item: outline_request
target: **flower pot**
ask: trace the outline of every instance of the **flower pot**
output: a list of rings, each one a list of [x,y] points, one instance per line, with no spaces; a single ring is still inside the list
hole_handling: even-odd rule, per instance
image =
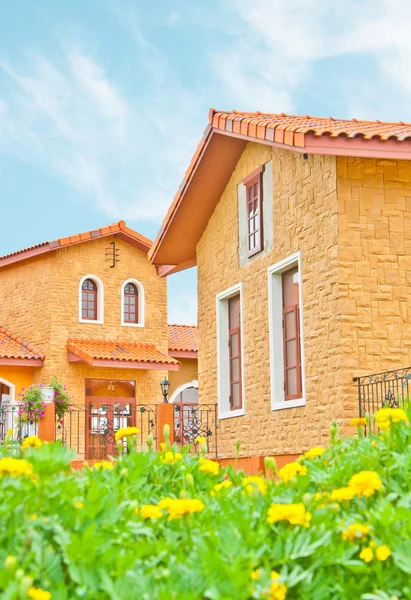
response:
[[[54,388],[50,386],[45,386],[41,388],[41,398],[43,402],[49,403],[53,402],[54,398]]]

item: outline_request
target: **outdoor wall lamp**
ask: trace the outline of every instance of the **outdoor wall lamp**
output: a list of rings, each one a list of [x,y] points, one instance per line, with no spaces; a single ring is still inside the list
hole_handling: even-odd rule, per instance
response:
[[[161,389],[162,391],[163,399],[163,403],[168,403],[167,397],[170,384],[168,380],[165,378],[160,384]]]

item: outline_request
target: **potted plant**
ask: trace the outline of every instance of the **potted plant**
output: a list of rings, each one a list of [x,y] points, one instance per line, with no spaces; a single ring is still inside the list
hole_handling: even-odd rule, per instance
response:
[[[18,412],[19,423],[35,424],[45,415],[46,404],[43,399],[42,394],[42,385],[34,384],[27,389],[23,388],[23,393],[18,395],[20,398],[18,403],[19,407]]]

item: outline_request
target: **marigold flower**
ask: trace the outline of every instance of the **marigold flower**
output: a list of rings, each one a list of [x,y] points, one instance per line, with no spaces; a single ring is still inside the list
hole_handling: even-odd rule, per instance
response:
[[[5,475],[10,475],[16,477],[22,476],[26,476],[30,477],[33,473],[33,466],[28,462],[26,460],[6,457],[1,459],[0,460],[0,476]]]
[[[354,489],[356,495],[360,497],[362,496],[369,497],[375,493],[382,485],[381,477],[376,472],[372,471],[361,471],[353,476],[350,480],[348,484],[350,488]]]
[[[369,526],[358,523],[353,523],[355,524],[350,524],[348,528],[342,532],[342,538],[345,540],[354,541],[355,539],[359,539],[367,536],[370,530]]]
[[[181,499],[167,498],[158,502],[158,507],[164,508],[168,511],[169,519],[170,520],[183,517],[183,515],[191,513],[200,512],[204,509],[204,504],[200,500],[196,499]]]
[[[251,579],[255,581],[260,579],[260,569],[255,569],[251,574]]]
[[[85,505],[84,504],[83,502],[77,501],[73,503],[75,507],[75,508],[79,509],[83,509]]]
[[[356,495],[355,490],[354,488],[350,487],[342,487],[344,488],[339,488],[332,491],[330,496],[331,500],[338,501],[345,501],[350,500]]]
[[[42,441],[36,436],[28,436],[28,437],[24,439],[21,445],[24,449],[31,447],[38,448],[42,447]]]
[[[308,451],[304,453],[303,457],[310,459],[314,459],[318,457],[321,457],[324,452],[325,452],[325,448],[321,447],[314,447]]]
[[[217,495],[215,494],[221,491],[221,490],[230,488],[232,485],[232,481],[228,480],[221,481],[223,482],[214,485],[214,489],[209,493],[213,496]]]
[[[160,448],[163,452],[167,447],[167,444],[164,442],[160,442]]]
[[[206,438],[204,437],[197,437],[195,440],[195,442],[201,444],[206,442]]]
[[[202,472],[209,473],[213,475],[218,475],[220,467],[220,465],[218,462],[203,458],[200,458],[199,461],[200,466],[199,469]]]
[[[31,587],[28,591],[27,596],[33,600],[50,600],[52,597],[50,592],[41,589],[39,588]]]
[[[292,480],[298,474],[304,477],[307,473],[307,467],[297,462],[290,462],[280,469],[278,474],[280,478],[283,482],[288,482]]]
[[[368,563],[372,561],[374,557],[374,554],[372,548],[368,547],[362,550],[359,556],[364,562]]]
[[[359,417],[351,419],[350,424],[352,426],[364,426],[368,423],[367,422],[366,418],[362,417]]]
[[[183,457],[181,453],[171,451],[167,451],[164,455],[160,457],[161,462],[164,464],[174,464],[179,461],[183,459]]]
[[[269,600],[285,600],[287,593],[287,588],[284,584],[280,584],[278,581],[280,575],[274,571],[272,571],[271,576],[273,580],[271,584],[269,589],[270,593]]]
[[[268,511],[267,522],[271,524],[274,523],[285,520],[294,525],[302,525],[308,527],[311,520],[311,514],[306,511],[304,504],[300,503],[296,504],[272,504]]]
[[[9,437],[13,435],[13,429],[8,429],[6,435]]]
[[[116,431],[115,436],[115,441],[117,441],[125,437],[134,436],[132,435],[136,435],[141,431],[136,427],[129,427],[125,428],[121,428]]]
[[[408,417],[406,413],[403,409],[399,408],[391,408],[387,407],[379,410],[376,414],[376,418],[378,426],[381,430],[386,430],[390,428],[391,422],[396,423],[401,421],[408,422]]]
[[[140,510],[140,514],[142,518],[147,519],[157,519],[163,517],[163,513],[160,507],[155,505],[143,505]]]
[[[391,551],[389,547],[385,545],[377,546],[376,553],[377,560],[384,561],[391,556]]]
[[[267,491],[267,481],[263,477],[257,476],[250,476],[243,479],[242,484],[245,488],[248,493],[251,494],[257,489],[262,495],[265,495]]]
[[[92,466],[91,468],[93,469],[102,470],[107,470],[112,469],[114,468],[114,464],[110,461],[101,461],[99,462],[95,462]]]

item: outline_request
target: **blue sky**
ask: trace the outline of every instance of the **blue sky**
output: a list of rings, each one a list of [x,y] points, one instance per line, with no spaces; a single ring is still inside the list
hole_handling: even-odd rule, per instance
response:
[[[411,121],[411,6],[408,0],[315,0],[213,0],[193,2],[186,0],[73,0],[69,2],[16,0],[3,4],[0,25],[0,254],[123,219],[132,227],[153,239],[206,126],[208,108],[250,110],[389,120]],[[196,269],[169,277],[169,322],[191,322],[196,320]]]

